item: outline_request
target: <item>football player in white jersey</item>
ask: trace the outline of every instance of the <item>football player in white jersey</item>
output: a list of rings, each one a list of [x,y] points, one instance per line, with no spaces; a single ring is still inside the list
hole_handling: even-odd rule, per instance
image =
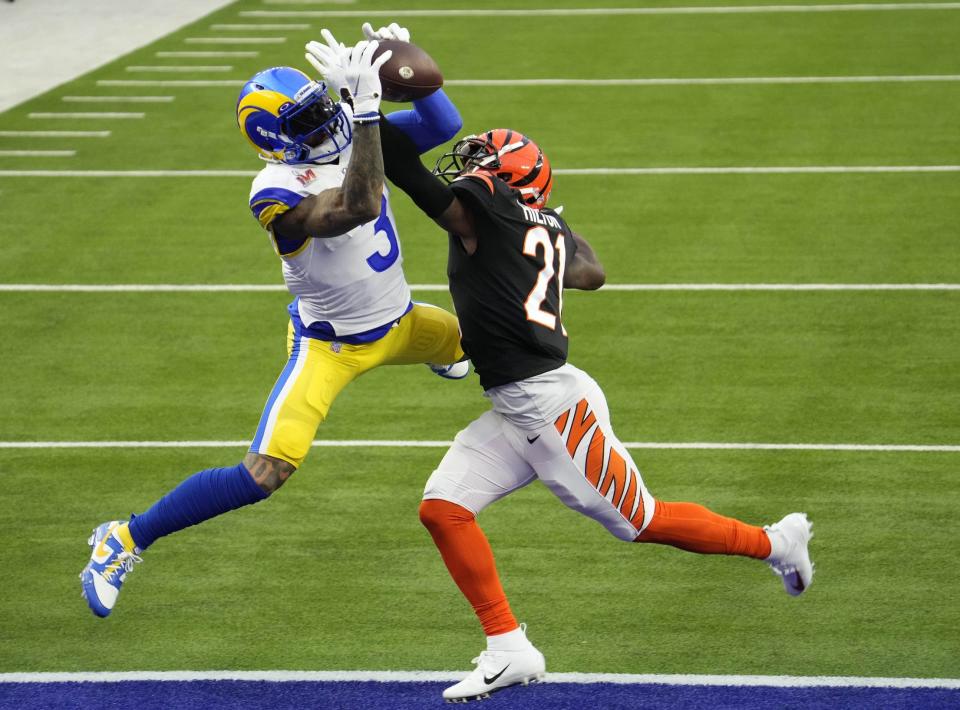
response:
[[[410,38],[408,33],[395,25],[375,31],[365,23],[366,39],[347,49],[326,32],[327,46],[311,43],[308,59],[340,93],[340,102],[329,97],[326,84],[290,67],[274,67],[258,73],[241,89],[236,111],[240,130],[267,164],[254,180],[249,205],[281,259],[284,279],[295,300],[289,307],[288,361],[269,397],[248,454],[235,466],[207,469],[190,476],[142,514],[98,525],[87,543],[93,548],[89,562],[81,573],[83,595],[97,617],[110,615],[125,577],[142,552],[158,538],[269,496],[300,466],[334,399],[348,382],[378,365],[426,363],[440,375],[456,380],[468,374],[456,317],[441,308],[413,302],[403,272],[397,228],[389,204],[380,145],[380,66],[392,56],[388,50],[374,60],[378,39]],[[460,114],[440,90],[414,103],[414,109],[392,113],[388,119],[425,151],[452,138],[461,127]]]

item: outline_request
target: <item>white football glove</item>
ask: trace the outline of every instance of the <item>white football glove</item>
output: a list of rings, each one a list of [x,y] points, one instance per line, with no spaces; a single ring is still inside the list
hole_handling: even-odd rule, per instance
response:
[[[369,22],[365,22],[362,27],[362,31],[365,37],[369,40],[396,40],[404,42],[410,42],[410,33],[408,29],[400,26],[398,23],[394,22],[387,26],[374,30]]]
[[[378,112],[382,93],[379,72],[380,67],[393,55],[388,49],[374,60],[373,55],[379,44],[375,41],[360,41],[352,48],[341,51],[338,44],[331,34],[324,30],[328,45],[312,42],[306,45],[307,51],[306,58],[329,82],[341,95],[346,101],[352,99],[354,122],[361,123],[379,120]]]
[[[327,45],[313,40],[305,45],[306,52],[305,57],[308,61],[321,75],[328,87],[332,89],[337,95],[342,95],[343,90],[348,88],[345,75],[345,67],[349,60],[351,50],[337,40],[328,29],[322,29],[321,34]]]

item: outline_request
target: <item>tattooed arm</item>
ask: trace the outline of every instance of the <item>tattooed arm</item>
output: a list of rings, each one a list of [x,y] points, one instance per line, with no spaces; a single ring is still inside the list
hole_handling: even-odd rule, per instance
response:
[[[352,152],[343,183],[339,188],[332,188],[306,198],[274,221],[273,229],[284,237],[291,238],[339,236],[360,225],[379,217],[384,179],[384,171],[379,129],[376,124],[354,125]]]

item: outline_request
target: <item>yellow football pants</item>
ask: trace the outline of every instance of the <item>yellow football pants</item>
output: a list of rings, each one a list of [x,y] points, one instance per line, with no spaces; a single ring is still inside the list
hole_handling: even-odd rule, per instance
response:
[[[307,455],[319,425],[325,418],[335,398],[347,384],[377,366],[421,363],[450,364],[463,358],[457,317],[445,310],[428,304],[415,304],[384,337],[372,343],[357,345],[320,340],[296,334],[292,321],[288,330],[288,362],[277,381],[266,404],[250,451],[285,460],[298,467]]]

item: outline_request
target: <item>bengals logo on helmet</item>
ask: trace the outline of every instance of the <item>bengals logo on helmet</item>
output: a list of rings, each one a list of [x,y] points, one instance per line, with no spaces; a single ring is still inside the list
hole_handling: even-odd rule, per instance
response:
[[[548,159],[534,142],[519,132],[508,129],[494,129],[478,135],[465,137],[456,144],[451,152],[444,154],[438,161],[433,173],[450,182],[466,172],[477,171],[488,172],[504,181],[520,193],[520,199],[524,204],[539,209],[547,203],[552,187],[552,171]]]

